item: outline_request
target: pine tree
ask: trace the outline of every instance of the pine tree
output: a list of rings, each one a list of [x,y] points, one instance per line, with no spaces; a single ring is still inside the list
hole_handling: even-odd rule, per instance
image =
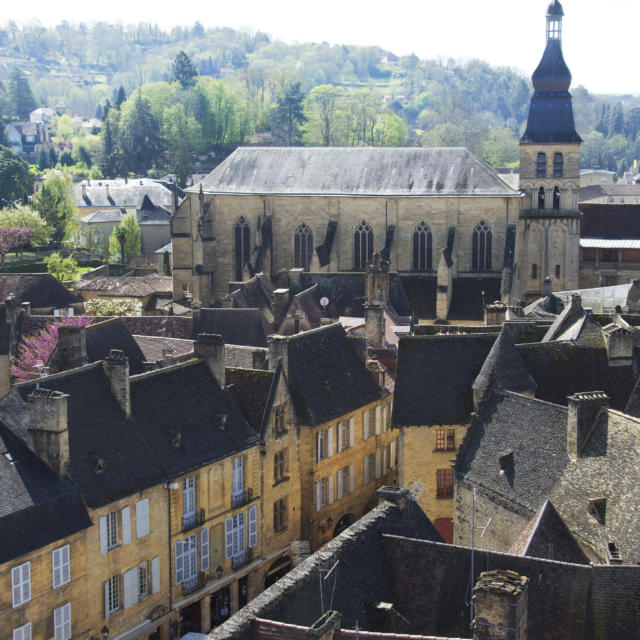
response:
[[[119,109],[126,99],[126,94],[124,89],[121,85],[115,94],[114,99],[115,107]]]
[[[12,114],[16,116],[21,120],[28,120],[30,112],[35,109],[36,104],[27,79],[24,73],[19,68],[14,68],[9,79],[9,97]]]
[[[173,80],[179,82],[183,89],[187,89],[195,84],[198,72],[190,58],[184,51],[180,51],[173,60],[171,67]]]
[[[120,122],[120,140],[123,156],[126,160],[126,169],[138,175],[143,175],[162,159],[164,145],[160,133],[160,126],[152,113],[149,101],[138,92],[132,112]]]
[[[303,104],[305,97],[301,90],[301,83],[296,83],[289,86],[282,95],[277,98],[276,104],[272,118],[272,134],[276,143],[291,146],[300,144],[302,135],[301,126],[307,119],[304,113]]]

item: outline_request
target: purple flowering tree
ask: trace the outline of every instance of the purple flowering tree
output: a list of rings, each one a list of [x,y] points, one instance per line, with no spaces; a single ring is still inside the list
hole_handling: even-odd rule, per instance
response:
[[[4,271],[5,260],[7,253],[13,249],[20,247],[28,243],[33,236],[34,230],[29,227],[19,227],[5,226],[0,228],[0,270]]]

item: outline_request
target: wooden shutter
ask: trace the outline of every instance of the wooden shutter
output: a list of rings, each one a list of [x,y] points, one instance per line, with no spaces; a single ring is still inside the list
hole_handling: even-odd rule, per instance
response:
[[[381,450],[377,449],[375,453],[375,469],[376,479],[379,479],[381,476]]]
[[[148,535],[150,531],[149,514],[149,499],[144,499],[136,502],[136,537],[139,538]]]
[[[364,457],[363,462],[363,485],[367,483],[369,478],[368,477],[368,465],[369,457],[368,455]]]
[[[249,535],[248,544],[249,548],[254,548],[257,544],[257,506],[253,505],[248,511],[248,523]]]
[[[110,584],[110,580],[107,580],[104,584],[104,605],[105,619],[108,620],[109,618],[109,596]]]
[[[225,556],[227,560],[233,557],[233,518],[225,518]]]
[[[352,417],[349,420],[349,447],[353,447],[355,444],[355,419],[356,418]]]
[[[317,434],[317,463],[319,463],[322,459],[322,450],[323,446],[322,439],[323,434],[321,430]]]
[[[375,408],[375,432],[376,434],[380,434],[382,430],[381,421],[381,407],[382,406],[378,405]]]
[[[179,541],[175,543],[175,559],[174,563],[175,569],[175,584],[181,584],[184,580],[184,541]]]
[[[55,589],[63,584],[62,575],[62,562],[61,553],[62,549],[56,549],[52,551],[52,572],[53,588]]]
[[[349,466],[349,478],[350,492],[353,492],[355,489],[355,467],[353,463]]]
[[[209,541],[209,528],[203,528],[200,533],[200,543],[201,565],[201,572],[208,571],[210,566],[209,557],[210,552]]]
[[[131,543],[131,532],[130,511],[130,507],[126,506],[121,510],[122,532],[122,545],[126,545]]]
[[[390,444],[390,468],[395,468],[396,464],[396,439],[394,439]]]
[[[330,457],[333,455],[333,425],[332,425],[328,427],[328,439],[327,456]]]
[[[333,504],[334,500],[334,475],[333,473],[329,475],[328,480],[328,504]]]
[[[321,499],[321,492],[320,481],[316,481],[315,485],[316,493],[316,511],[318,511],[322,508]]]
[[[338,442],[337,451],[339,452],[343,451],[345,447],[344,438],[344,422],[342,421],[337,424],[337,430]]]
[[[138,572],[137,568],[131,568],[124,573],[124,607],[125,609],[130,607],[137,602],[138,584]]]
[[[151,563],[152,579],[152,593],[156,593],[160,592],[161,587],[160,564],[160,558],[161,557],[157,556],[152,559]]]
[[[386,474],[388,468],[387,463],[387,449],[386,446],[383,450],[383,458],[382,471],[383,475]]]
[[[108,551],[107,534],[107,517],[102,515],[99,519],[100,548],[100,553],[104,554]]]

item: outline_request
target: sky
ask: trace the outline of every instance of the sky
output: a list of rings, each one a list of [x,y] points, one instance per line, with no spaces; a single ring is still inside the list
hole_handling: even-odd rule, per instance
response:
[[[180,16],[179,4],[144,0],[110,0],[106,3],[83,0],[32,0],[26,6],[7,2],[3,8],[2,22],[12,19],[21,23],[37,17],[45,26],[54,25],[64,19],[73,22],[107,21],[128,24],[140,21],[152,21],[167,30],[176,24],[189,25],[198,20],[206,27],[224,26],[262,31],[287,42],[328,42],[332,44],[376,45],[400,55],[414,53],[421,58],[483,59],[493,65],[513,67],[530,76],[543,53],[545,38],[545,15],[549,0],[388,0],[323,0],[319,2],[294,0],[192,0]],[[640,3],[630,0],[562,0],[565,13],[563,40],[564,56],[573,75],[573,86],[583,85],[592,93],[640,94],[640,80],[634,70],[634,52],[640,21]]]

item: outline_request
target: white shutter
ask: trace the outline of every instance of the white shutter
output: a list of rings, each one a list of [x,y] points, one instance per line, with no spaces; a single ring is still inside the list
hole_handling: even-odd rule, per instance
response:
[[[375,469],[376,479],[379,479],[381,476],[381,450],[377,448],[375,455]]]
[[[209,559],[209,528],[203,528],[200,533],[200,544],[201,566],[201,571],[208,571],[210,566]]]
[[[342,469],[340,469],[337,473],[337,499],[340,500],[343,496],[343,476]]]
[[[356,418],[352,417],[349,420],[349,447],[353,447],[355,444],[355,419]]]
[[[144,499],[136,502],[136,537],[139,538],[143,537],[149,534],[150,530],[149,515],[149,499]]]
[[[138,582],[138,572],[137,568],[131,568],[124,573],[124,608],[128,608],[137,602]]]
[[[110,582],[109,580],[104,583],[104,601],[105,605],[104,609],[105,615],[105,619],[108,620],[109,618],[109,588]]]
[[[226,559],[232,558],[233,554],[233,518],[225,518],[225,555]]]
[[[121,510],[122,532],[122,545],[126,545],[131,543],[131,532],[130,511],[130,507],[126,506]]]
[[[333,455],[333,427],[332,425],[328,427],[328,449],[327,456],[330,457]]]
[[[102,515],[99,519],[100,548],[100,553],[105,554],[108,548],[107,539],[107,517]]]
[[[383,475],[386,474],[388,468],[387,465],[387,449],[386,446],[383,450],[383,458],[382,471]]]
[[[181,584],[184,580],[184,541],[179,541],[175,543],[175,584]]]
[[[248,517],[249,539],[249,548],[254,548],[257,544],[257,506],[253,505],[248,511]]]
[[[375,432],[376,434],[380,434],[382,430],[381,421],[381,407],[382,406],[378,405],[375,408]]]
[[[63,617],[62,608],[58,608],[54,610],[54,636],[55,640],[63,640]]]
[[[353,492],[355,489],[355,467],[353,463],[349,466],[349,474],[350,492]]]
[[[61,553],[62,549],[56,549],[52,551],[52,572],[53,588],[55,589],[63,584],[62,575],[62,570]]]
[[[13,640],[31,640],[31,622],[29,622],[24,625],[20,627],[13,630]]]
[[[329,475],[328,480],[328,504],[333,504],[334,500],[334,475],[333,473]]]
[[[317,434],[317,463],[319,463],[322,459],[322,438],[323,434],[320,430]]]
[[[70,579],[70,549],[69,545],[65,545],[61,550],[62,562],[62,580],[63,584],[69,583]]]
[[[161,557],[157,556],[152,559],[151,565],[152,573],[152,593],[158,593],[161,587],[160,566],[160,558]]]
[[[242,513],[237,514],[237,520],[238,548],[239,553],[245,550],[245,516],[244,512],[240,512]]]
[[[16,567],[12,569],[12,595],[13,607],[18,606],[21,602],[21,567]]]
[[[343,428],[344,422],[338,422],[337,425],[337,451],[340,452],[344,449],[344,430]]]
[[[387,432],[388,426],[388,406],[386,403],[383,407],[382,411],[383,419],[383,430]]]
[[[71,627],[71,603],[67,603],[62,607],[63,615],[63,640],[70,640],[72,636]]]
[[[394,439],[390,444],[390,468],[395,468],[396,464],[396,439]]]
[[[321,503],[321,490],[320,481],[316,481],[315,485],[316,491],[316,511],[320,511],[323,505]]]
[[[369,478],[368,477],[368,467],[369,457],[368,455],[364,457],[363,462],[363,485],[367,484]]]

